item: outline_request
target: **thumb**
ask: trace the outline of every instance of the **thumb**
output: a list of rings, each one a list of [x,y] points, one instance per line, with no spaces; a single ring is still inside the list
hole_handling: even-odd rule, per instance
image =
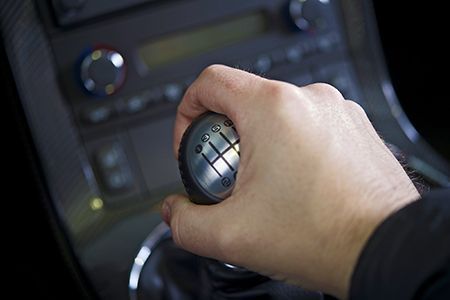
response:
[[[210,257],[218,259],[222,259],[223,248],[223,243],[220,242],[222,238],[224,230],[222,230],[226,224],[226,213],[221,203],[214,205],[198,205],[190,202],[188,198],[182,195],[171,195],[164,200],[162,208],[162,215],[165,222],[170,226],[172,233],[172,237],[175,243],[182,248],[198,255]]]

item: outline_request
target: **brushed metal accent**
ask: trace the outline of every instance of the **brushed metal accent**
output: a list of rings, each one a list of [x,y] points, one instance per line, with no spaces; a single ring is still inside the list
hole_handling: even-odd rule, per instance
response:
[[[187,138],[186,155],[188,169],[194,179],[202,189],[216,198],[223,200],[229,196],[233,189],[240,160],[239,143],[239,137],[233,124],[226,116],[214,113],[211,113],[204,116],[200,121],[195,124]]]

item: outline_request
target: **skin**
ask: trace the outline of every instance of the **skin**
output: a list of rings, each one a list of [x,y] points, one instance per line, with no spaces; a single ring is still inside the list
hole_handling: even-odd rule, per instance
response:
[[[347,298],[353,270],[364,245],[376,227],[388,216],[407,204],[419,198],[419,194],[400,164],[381,140],[361,107],[353,101],[345,100],[338,90],[327,84],[315,84],[299,87],[287,83],[265,79],[246,72],[219,65],[214,65],[205,69],[187,91],[178,108],[174,134],[174,151],[176,157],[182,135],[193,119],[208,110],[227,115],[235,124],[240,135],[241,160],[235,188],[231,196],[219,204],[208,206],[195,205],[182,195],[171,195],[163,203],[163,218],[171,227],[174,240],[178,246],[194,253],[244,267],[268,276],[314,290],[319,290],[342,299]]]

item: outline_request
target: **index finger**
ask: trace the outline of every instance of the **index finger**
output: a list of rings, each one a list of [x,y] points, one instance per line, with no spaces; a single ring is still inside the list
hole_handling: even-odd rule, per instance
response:
[[[211,111],[226,115],[239,127],[239,116],[246,111],[245,107],[251,98],[254,97],[264,79],[256,75],[237,69],[221,65],[211,65],[204,70],[189,88],[185,94],[178,108],[175,124],[174,133],[174,141],[173,145],[175,157],[178,157],[178,149],[183,133],[193,120],[198,116],[207,111]]]

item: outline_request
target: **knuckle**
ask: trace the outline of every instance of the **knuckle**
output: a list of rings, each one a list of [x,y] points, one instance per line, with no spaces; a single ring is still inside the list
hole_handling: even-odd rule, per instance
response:
[[[187,96],[188,91],[186,91],[183,101],[179,104],[178,105],[176,109],[176,114],[179,115],[184,113],[183,108],[183,103],[186,101],[184,100]]]
[[[357,113],[362,115],[366,115],[366,113],[362,106],[358,103],[354,101],[350,100],[347,100],[346,103],[347,107],[351,110]]]
[[[214,64],[216,65],[211,65],[204,69],[200,75],[200,80],[206,82],[206,80],[210,84],[216,84],[221,87],[228,91],[232,94],[237,95],[244,95],[247,90],[249,84],[254,84],[257,77],[252,74],[243,72],[238,74],[232,71],[231,68],[222,65]]]
[[[354,116],[360,120],[366,123],[370,123],[370,121],[363,107],[354,101],[348,100],[345,101],[345,106],[347,110],[349,113],[350,114]]]
[[[325,99],[344,100],[344,99],[340,91],[335,87],[327,83],[315,83],[307,86],[305,87],[309,90],[311,90],[315,93],[325,96],[320,98]]]
[[[275,81],[268,81],[265,86],[265,91],[264,91],[269,97],[279,99],[284,99],[288,98],[288,96],[292,95],[297,89],[297,87],[293,86],[293,85],[281,82]]]
[[[192,88],[189,87],[186,91],[182,100],[178,105],[176,109],[177,110],[177,114],[181,114],[184,113],[184,109],[185,103],[190,95],[192,94],[192,91],[188,91]]]
[[[185,110],[189,110],[187,109],[194,103],[198,93],[197,82],[198,81],[194,81],[186,90],[184,93],[182,100],[178,105],[177,108],[177,113],[184,113]]]
[[[278,108],[282,108],[286,105],[298,98],[298,87],[290,84],[276,81],[267,81],[264,86],[262,99],[269,102],[270,106],[274,109]]]
[[[221,74],[224,70],[224,66],[216,64],[212,64],[214,65],[210,65],[207,67],[201,72],[199,77],[201,78],[206,77],[215,77],[219,74]]]

